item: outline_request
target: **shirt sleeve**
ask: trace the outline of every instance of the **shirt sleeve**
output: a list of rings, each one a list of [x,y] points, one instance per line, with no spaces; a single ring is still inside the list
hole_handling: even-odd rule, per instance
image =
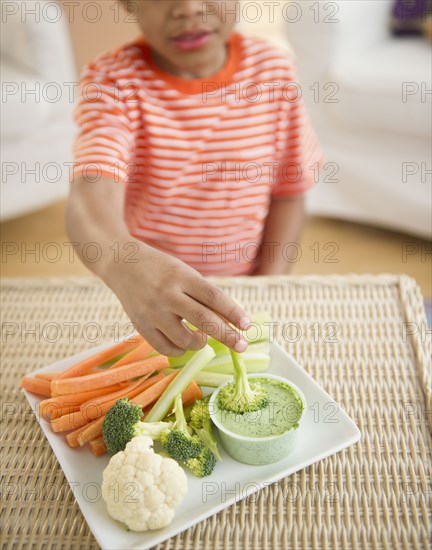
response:
[[[127,107],[122,97],[122,91],[119,85],[105,74],[94,64],[90,63],[83,70],[80,81],[78,100],[74,110],[74,120],[78,127],[78,132],[73,146],[74,162],[74,176],[83,176],[90,181],[95,181],[103,175],[121,183],[127,183],[128,165],[131,155],[133,143],[133,135],[130,129]]]
[[[302,90],[295,76],[295,71],[291,71],[281,94],[280,123],[280,131],[283,136],[281,143],[283,144],[276,176],[272,191],[272,197],[279,198],[301,195],[314,186],[318,179],[319,169],[325,161],[317,136],[312,126],[302,98]]]

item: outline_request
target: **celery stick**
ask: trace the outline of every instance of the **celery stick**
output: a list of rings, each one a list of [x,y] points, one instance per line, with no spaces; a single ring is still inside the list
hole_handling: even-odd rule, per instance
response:
[[[229,348],[224,344],[212,337],[208,337],[208,343],[214,350],[216,354],[216,355],[220,355],[224,354],[229,353]]]
[[[169,363],[171,368],[181,367],[186,364],[188,360],[192,358],[196,352],[194,351],[186,351],[183,355],[176,357],[168,357]],[[253,353],[258,353],[269,354],[270,347],[269,342],[264,340],[259,342],[249,344],[246,354]],[[214,346],[210,343],[216,354],[216,357],[229,355],[229,348],[219,342],[215,341],[219,346]],[[221,350],[218,353],[217,349]],[[211,360],[214,361],[215,359]]]
[[[259,341],[261,342],[251,343],[249,344],[247,349],[245,353],[255,353],[270,354],[270,343],[267,341]],[[228,348],[227,347],[224,353],[218,353],[215,355],[219,356],[223,356],[226,355],[230,353],[230,349]]]
[[[262,353],[250,353],[247,351],[241,354],[246,366],[248,373],[263,372],[269,369],[270,362],[270,358],[268,354]],[[203,372],[210,372],[228,374],[234,374],[234,369],[231,357],[232,355],[229,354],[216,357],[205,367]]]
[[[215,388],[219,387],[223,383],[233,379],[232,375],[212,372],[210,372],[207,370],[203,370],[196,375],[194,379],[199,386],[203,386]]]
[[[244,359],[248,372],[259,372],[268,370],[270,361],[269,354],[269,342],[260,342],[255,344],[251,344],[246,351],[242,355]],[[224,373],[233,373],[233,369],[231,357],[227,347],[227,354],[217,355],[205,366],[203,370]],[[170,367],[164,371],[167,373],[171,373],[184,366],[181,364],[177,364],[169,358],[170,360]],[[197,352],[191,352],[192,355]]]
[[[193,357],[196,352],[191,350],[189,350],[180,356],[174,357],[168,357],[169,365],[174,368],[183,366],[184,365]]]
[[[195,377],[208,363],[215,355],[214,351],[208,344],[204,348],[194,353],[194,355],[180,371],[180,372],[172,381],[152,408],[145,418],[145,422],[153,422],[162,421],[172,406],[175,398],[178,394],[182,393],[187,386]]]
[[[271,323],[271,316],[266,312],[260,312],[251,316],[252,326],[246,331],[242,331],[242,335],[249,344],[265,341],[270,339],[271,332],[270,331],[271,327],[269,323]],[[229,348],[212,337],[208,337],[208,344],[212,346],[217,355],[229,353]],[[268,323],[265,326],[264,323]]]
[[[259,345],[267,346],[265,349],[263,346],[263,353],[268,353],[268,341],[270,338],[270,324],[264,325],[264,323],[271,323],[271,316],[266,312],[259,312],[251,316],[251,318],[253,325],[248,331],[242,331],[243,336],[249,344],[248,351],[258,352],[258,348],[251,348],[255,345]],[[194,356],[195,352],[188,350],[183,355],[176,357],[170,357],[168,358],[170,366],[174,368],[183,366]],[[208,337],[208,342],[206,343],[214,349],[216,356],[225,355],[229,354],[230,350],[227,346],[212,337]],[[193,330],[197,329],[190,323],[186,321],[185,324]]]
[[[268,354],[264,353],[251,353],[247,352],[241,354],[245,364],[248,373],[255,373],[267,371],[270,364],[270,358]],[[231,375],[235,372],[230,354],[223,355],[214,357],[202,370],[202,374],[207,373],[227,374]],[[167,374],[179,371],[185,367],[178,367],[174,368],[168,368],[163,371]]]
[[[268,341],[264,340],[265,341],[259,341],[254,343],[250,343],[245,353],[261,353],[270,354],[270,345]],[[229,355],[230,349],[226,346],[218,342],[217,341],[218,347],[214,346],[212,342],[209,341],[209,345],[215,350],[216,357]]]
[[[271,328],[272,319],[269,313],[264,311],[261,311],[251,316],[252,326],[246,331],[243,334],[246,340],[250,343],[258,342],[266,340],[269,340],[272,333]]]
[[[197,373],[194,378],[195,381],[198,385],[217,388],[221,384],[227,381],[232,379],[232,375],[219,372],[215,372],[211,370],[207,369],[203,369],[202,371]],[[170,374],[174,372],[177,372],[181,369],[177,368],[168,368],[164,371],[166,374]]]
[[[251,315],[251,320],[253,325],[246,331],[241,331],[246,340],[251,343],[269,339],[270,335],[270,324],[272,323],[272,319],[269,313],[265,311],[261,311]],[[220,342],[212,337],[209,337],[208,343],[210,344],[214,342],[216,346]],[[184,322],[189,328],[193,330],[197,330],[196,327],[187,321]],[[239,329],[234,328],[235,331]]]
[[[270,343],[267,341],[262,341],[258,342],[249,344],[248,349],[247,347],[246,353],[250,354],[251,353],[260,353],[269,355],[270,353]],[[228,352],[229,354],[229,349]]]

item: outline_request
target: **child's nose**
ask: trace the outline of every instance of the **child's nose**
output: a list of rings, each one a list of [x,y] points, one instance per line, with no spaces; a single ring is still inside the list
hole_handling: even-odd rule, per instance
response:
[[[203,7],[205,2],[202,0],[174,0],[173,5],[173,13],[172,11],[174,17],[189,17],[203,14]]]

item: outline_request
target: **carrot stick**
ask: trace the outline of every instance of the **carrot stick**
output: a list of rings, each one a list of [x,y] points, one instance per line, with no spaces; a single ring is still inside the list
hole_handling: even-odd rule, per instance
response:
[[[83,446],[88,443],[92,440],[102,435],[102,428],[105,417],[105,415],[85,426],[83,430],[78,434],[77,439],[77,444]]]
[[[148,406],[144,408],[143,409],[143,418],[145,418],[148,413],[148,411],[149,413],[151,409],[153,405],[153,404]]]
[[[49,380],[39,379],[41,378],[36,378],[24,377],[21,382],[21,387],[25,390],[36,394],[45,396],[50,397],[51,395],[51,384]]]
[[[147,342],[145,341],[134,349],[130,351],[124,356],[108,368],[110,369],[114,369],[126,364],[145,359],[151,354],[155,352],[154,348]]]
[[[52,409],[50,412],[49,420],[54,420],[63,416],[80,411],[80,405],[67,404],[69,405],[62,406],[58,406]],[[45,418],[46,421],[49,418]]]
[[[193,404],[197,400],[201,400],[203,397],[202,391],[199,385],[193,380],[189,384],[185,389],[182,394],[182,403],[184,407]],[[153,404],[152,406],[147,407],[143,410],[143,414],[144,418],[145,418],[152,408]]]
[[[87,404],[99,405],[126,397],[131,398],[137,395],[165,376],[163,372],[155,375],[150,378],[149,377],[151,373],[145,375],[136,382],[128,385],[128,386],[117,391],[106,394],[94,399],[89,400]],[[85,408],[87,401],[81,405],[81,409]]]
[[[102,430],[105,414],[82,429],[77,430],[77,444],[83,446],[102,435]],[[198,399],[202,399],[202,392],[200,387],[193,380],[182,394],[183,405],[186,406]],[[164,377],[160,374],[159,374],[145,381],[147,384],[151,382],[155,383],[158,376],[160,381]],[[144,416],[151,409],[151,405],[143,411]],[[158,390],[163,392],[164,388]],[[110,404],[110,408],[115,402]],[[69,435],[75,434],[73,432]],[[132,401],[136,401],[133,398]],[[154,401],[157,397],[152,400]]]
[[[102,436],[98,437],[98,438],[91,440],[89,444],[90,446],[91,451],[93,455],[97,457],[102,455],[105,454],[107,450]]]
[[[131,394],[124,395],[123,397],[127,397],[132,400],[135,396],[140,394],[148,388],[156,384],[166,376],[160,373],[159,374],[149,379],[142,383],[140,388],[136,388]],[[100,411],[104,414],[114,405],[119,398],[106,401],[99,405]]]
[[[35,376],[35,378],[47,380],[51,381],[53,378],[57,373],[48,373],[42,372],[44,373],[37,373],[33,376]]]
[[[139,335],[135,335],[105,350],[97,353],[87,358],[63,371],[56,373],[54,380],[58,380],[81,376],[88,374],[94,368],[121,354],[126,352],[139,345],[143,342],[143,338]]]
[[[52,412],[62,408],[62,407],[69,406],[81,405],[83,402],[88,401],[93,398],[96,398],[106,393],[110,393],[124,388],[123,384],[116,384],[105,388],[74,394],[68,394],[47,399],[44,400],[39,403],[39,410],[40,416],[48,420],[52,417]]]
[[[103,415],[99,418],[93,423],[87,426],[86,430],[85,430],[78,435],[78,441],[79,445],[83,446],[102,434],[102,427],[106,412],[111,408],[120,397],[117,397],[117,399],[113,399],[108,402],[105,402],[100,404]],[[149,387],[165,377],[163,373],[158,373],[158,374],[142,382],[141,386],[138,391],[142,392],[145,388]],[[131,398],[132,396],[129,394],[122,396]]]
[[[65,431],[74,430],[100,417],[97,410],[93,411],[89,410],[83,411],[79,410],[52,420],[50,422],[52,430],[56,433]]]
[[[173,373],[167,376],[162,376],[161,373],[145,381],[145,383],[153,384],[135,398],[131,399],[134,403],[140,404],[144,403],[143,407],[155,402],[163,392],[169,383],[178,373]],[[99,415],[98,419],[87,427],[87,430],[83,431],[78,437],[78,441],[82,446],[102,433],[102,428],[104,416]],[[105,413],[114,404],[116,400],[111,401],[113,402],[107,402],[101,405],[97,412],[102,412],[102,407],[105,409]],[[158,381],[156,381],[156,377],[160,377]],[[84,414],[85,414],[85,411],[79,411]]]
[[[184,406],[191,404],[197,400],[201,400],[203,397],[202,390],[198,385],[193,379],[185,389],[182,394],[182,402]]]
[[[136,389],[140,387],[143,381],[147,380],[151,373],[148,373],[142,377],[137,381],[129,384],[125,387],[112,392],[102,394],[102,395],[90,399],[81,404],[81,409],[84,409],[87,405],[91,404],[95,405],[99,405],[107,401],[111,401],[113,399],[118,399],[126,395],[128,395]]]
[[[133,402],[138,404],[142,406],[142,408],[146,407],[151,404],[158,399],[175,376],[177,376],[179,372],[175,372],[166,376],[162,379],[154,384],[132,399]]]
[[[90,427],[94,423],[99,421],[99,419],[97,419],[90,423],[91,424],[86,424],[67,434],[66,436],[66,440],[70,447],[78,447],[79,445],[78,438],[80,434]]]
[[[202,393],[201,388],[197,385],[195,381],[192,381],[187,388],[183,391],[182,396],[182,402],[184,407],[190,405],[196,401],[202,399]],[[145,418],[152,408],[154,403],[144,408],[143,409],[143,418]]]
[[[54,379],[51,383],[51,389],[53,396],[82,392],[104,387],[150,373],[168,366],[168,359],[164,356],[160,355],[143,360],[116,368],[118,369],[102,371],[99,373],[78,377],[61,379],[61,380]]]

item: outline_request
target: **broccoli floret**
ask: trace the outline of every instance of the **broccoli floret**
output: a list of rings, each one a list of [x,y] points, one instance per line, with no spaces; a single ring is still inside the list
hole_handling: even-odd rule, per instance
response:
[[[154,440],[159,440],[163,432],[171,427],[172,423],[159,422],[151,423],[141,422],[142,410],[141,406],[134,403],[126,398],[117,401],[107,412],[103,423],[102,433],[106,448],[110,456],[124,450],[127,444],[131,441],[133,437],[146,435],[150,437]]]
[[[175,422],[141,422],[142,410],[140,406],[127,399],[118,400],[107,412],[103,425],[102,431],[105,444],[108,452],[111,456],[125,449],[126,445],[135,437],[145,435],[155,440],[160,440],[163,448],[169,456],[188,468],[199,477],[211,474],[216,462],[215,456],[197,435],[191,434],[192,430],[188,427],[183,410],[181,395],[180,393],[176,399],[174,408]]]
[[[209,398],[195,401],[190,413],[190,425],[201,440],[212,452],[218,460],[222,460],[222,459],[218,450],[216,440],[214,439],[210,414],[208,406]]]
[[[149,437],[154,440],[160,440],[164,432],[172,427],[173,422],[143,422],[139,421],[135,426],[134,431],[134,436],[145,436]]]
[[[202,449],[202,443],[196,436],[192,436],[189,434],[185,434],[174,427],[173,429],[163,434],[161,438],[161,442],[164,449],[169,455],[177,461],[183,464],[186,464],[188,460],[198,456]]]
[[[191,470],[194,475],[198,477],[202,477],[210,475],[213,471],[216,464],[216,458],[214,454],[207,446],[203,445],[200,453],[198,457],[189,459],[186,465]]]
[[[163,432],[161,436],[161,441],[163,449],[174,459],[181,464],[189,468],[196,476],[201,477],[212,474],[216,461],[215,455],[201,440],[198,436],[191,433],[191,429],[188,426],[184,415],[182,403],[181,394],[176,397],[174,407],[175,421],[171,428]]]
[[[190,418],[189,423],[192,427],[196,429],[205,428],[211,428],[211,419],[209,410],[208,406],[209,400],[208,396],[204,399],[195,401],[190,411]]]
[[[248,412],[253,412],[262,409],[268,405],[268,395],[266,391],[258,382],[250,384],[247,377],[247,370],[243,359],[239,353],[230,350],[231,355],[234,367],[234,381],[226,385],[219,391],[218,400],[219,407],[223,410],[231,411],[237,414],[242,414]]]

